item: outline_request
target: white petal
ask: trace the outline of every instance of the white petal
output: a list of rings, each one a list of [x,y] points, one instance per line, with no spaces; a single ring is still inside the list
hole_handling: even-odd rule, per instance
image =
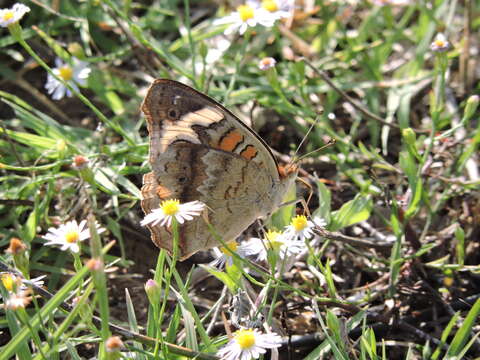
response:
[[[183,224],[185,221],[184,217],[180,215],[175,215],[175,217],[176,221],[180,224]]]
[[[75,243],[71,245],[70,248],[71,251],[77,253],[79,252],[79,245],[76,243]]]
[[[242,35],[245,33],[248,27],[247,23],[244,22],[240,25],[239,30],[239,34]]]
[[[159,212],[158,209],[154,210],[151,213],[147,214],[141,222],[140,224],[143,226],[153,223],[155,223],[151,225],[154,225],[160,221],[164,219],[164,217],[163,212]]]
[[[79,232],[83,231],[86,227],[87,223],[87,220],[83,220],[78,224],[77,225],[76,220],[73,221],[75,221],[75,225],[76,225]]]
[[[55,90],[52,96],[53,101],[54,100],[58,100],[62,99],[65,95],[66,93],[66,89],[64,85],[59,84]]]

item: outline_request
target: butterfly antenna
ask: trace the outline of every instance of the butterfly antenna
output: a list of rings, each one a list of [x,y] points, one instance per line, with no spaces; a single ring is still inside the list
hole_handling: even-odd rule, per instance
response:
[[[319,148],[312,151],[303,155],[296,160],[298,162],[299,162],[303,159],[316,152],[321,151],[329,147],[334,145],[336,143],[336,139],[332,138],[327,143]]]
[[[317,116],[314,121],[309,128],[307,132],[301,141],[294,154],[292,157],[291,163],[298,162],[299,160],[300,159],[295,160],[295,158],[297,155],[300,149],[308,137],[311,132],[318,122],[320,118]]]

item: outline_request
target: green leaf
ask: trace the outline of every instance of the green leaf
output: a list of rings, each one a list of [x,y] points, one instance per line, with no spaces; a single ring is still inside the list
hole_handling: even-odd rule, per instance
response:
[[[319,203],[318,208],[314,211],[313,216],[322,218],[322,219],[326,220],[327,224],[330,222],[331,212],[331,193],[329,189],[322,182],[318,181],[317,184]]]
[[[458,224],[457,228],[455,230],[455,237],[457,241],[456,248],[457,261],[459,265],[464,265],[465,253],[465,233],[462,227]]]
[[[370,197],[359,194],[354,199],[347,202],[337,211],[332,212],[332,220],[330,224],[330,230],[335,231],[368,219],[372,210],[373,203]]]
[[[119,189],[110,179],[104,172],[105,169],[96,169],[96,170],[94,174],[95,181],[103,191],[112,195],[115,194],[120,194],[120,190]]]
[[[57,145],[57,141],[50,138],[35,135],[28,133],[9,130],[7,128],[6,134],[12,138],[12,139],[24,144],[33,148],[37,148],[37,150],[42,151],[47,150],[51,150],[55,149]],[[5,133],[4,128],[0,128],[0,133]]]
[[[463,351],[464,347],[468,340],[469,336],[477,322],[478,317],[480,313],[480,299],[477,299],[475,303],[468,313],[462,324],[460,328],[456,333],[453,339],[447,352],[447,356],[457,356]]]
[[[415,181],[413,191],[413,196],[406,211],[405,212],[405,219],[409,219],[420,210],[420,204],[422,199],[423,189],[422,182],[421,178],[419,178]]]
[[[273,213],[270,219],[267,224],[267,227],[276,229],[277,230],[281,230],[290,223],[292,217],[294,213],[295,208],[296,196],[296,187],[294,184],[288,191],[285,195],[282,201],[285,205],[281,205],[278,210]]]
[[[88,77],[88,87],[93,90],[96,94],[104,103],[108,105],[110,109],[115,113],[113,114],[119,115],[125,112],[125,109],[122,101],[115,91],[110,87],[105,85],[112,81],[109,77],[105,72],[99,71],[95,71]]]
[[[453,328],[457,322],[460,316],[460,312],[456,312],[452,317],[447,325],[444,329],[441,336],[441,342],[437,347],[434,353],[431,358],[433,360],[437,360],[440,355],[442,351],[442,347],[446,342]]]
[[[202,267],[212,275],[214,276],[224,284],[228,287],[229,291],[233,294],[236,294],[239,289],[239,284],[236,279],[232,278],[228,273],[222,271],[216,270],[214,267],[202,265]]]

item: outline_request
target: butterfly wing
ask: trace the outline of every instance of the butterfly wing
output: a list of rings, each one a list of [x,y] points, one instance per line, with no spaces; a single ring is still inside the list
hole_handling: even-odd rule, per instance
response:
[[[197,200],[204,202],[209,209],[208,215],[209,221],[224,241],[232,241],[259,216],[263,216],[278,204],[277,196],[271,196],[282,182],[275,159],[267,145],[247,126],[221,105],[212,99],[183,84],[170,80],[159,79],[152,84],[142,105],[142,109],[146,116],[150,138],[150,163],[153,171],[144,177],[142,208],[147,213],[158,207],[163,200],[176,198],[182,203]],[[185,258],[197,251],[219,245],[218,239],[210,233],[204,218],[196,218],[181,227],[180,249],[181,257]],[[172,237],[168,229],[155,225],[150,227],[152,239],[158,246],[171,251]]]
[[[152,84],[142,105],[142,109],[146,115],[150,136],[150,162],[155,159],[166,150],[169,145],[178,140],[182,140],[239,155],[250,161],[254,161],[278,179],[277,163],[267,144],[250,128],[224,107],[216,101],[186,85],[172,80],[158,79]]]

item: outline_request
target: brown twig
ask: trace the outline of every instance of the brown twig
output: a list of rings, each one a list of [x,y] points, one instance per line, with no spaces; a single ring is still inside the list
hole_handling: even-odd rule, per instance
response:
[[[372,240],[353,237],[342,234],[339,232],[331,232],[319,227],[316,228],[319,235],[325,238],[336,241],[347,243],[353,246],[364,248],[374,248],[380,250],[386,250],[391,249],[394,243],[392,242],[388,242],[372,241]]]
[[[324,71],[317,69],[308,59],[303,59],[308,66],[319,76],[332,88],[344,98],[348,102],[356,109],[369,118],[381,123],[384,125],[395,128],[400,129],[398,125],[390,123],[385,120],[379,116],[371,112],[367,109],[360,103],[351,97],[344,91],[338,87],[328,75]]]
[[[18,199],[0,199],[0,203],[1,205],[14,206],[34,206],[34,202],[30,200]]]

